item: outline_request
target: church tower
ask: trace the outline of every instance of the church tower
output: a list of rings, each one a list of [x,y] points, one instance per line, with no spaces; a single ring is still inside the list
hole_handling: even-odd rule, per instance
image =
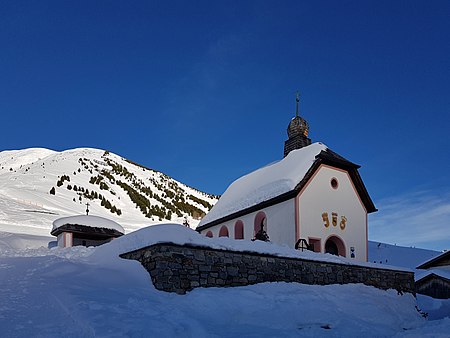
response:
[[[288,136],[288,140],[285,141],[284,150],[284,158],[293,150],[302,148],[311,144],[311,140],[312,139],[308,138],[309,126],[306,120],[299,116],[299,94],[297,91],[296,100],[296,115],[291,121],[287,129]]]

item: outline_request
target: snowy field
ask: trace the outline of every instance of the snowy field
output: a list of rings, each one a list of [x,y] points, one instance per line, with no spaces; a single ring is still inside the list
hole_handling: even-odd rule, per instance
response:
[[[207,239],[190,230],[180,226],[161,226],[150,227],[122,237],[109,244],[95,248],[47,248],[48,238],[21,234],[0,233],[0,337],[238,337],[450,337],[450,302],[419,296],[417,300],[410,294],[399,295],[393,290],[384,291],[358,284],[352,285],[314,286],[293,283],[267,283],[244,287],[228,288],[198,288],[182,296],[155,290],[148,274],[138,262],[120,259],[117,254],[143,244],[167,240],[178,242],[204,243],[217,247],[228,247],[230,239]],[[416,305],[430,315],[425,320],[416,309]]]

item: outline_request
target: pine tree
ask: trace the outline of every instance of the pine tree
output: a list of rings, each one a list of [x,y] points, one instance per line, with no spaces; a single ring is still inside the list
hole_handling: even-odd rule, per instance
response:
[[[55,187],[52,187],[50,191],[50,194],[55,195]]]

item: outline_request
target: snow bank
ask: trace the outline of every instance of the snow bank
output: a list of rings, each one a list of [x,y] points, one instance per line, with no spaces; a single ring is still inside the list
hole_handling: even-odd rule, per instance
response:
[[[44,257],[0,258],[0,270],[2,274],[0,281],[0,337],[178,337],[297,337],[389,337],[417,331],[422,334],[446,332],[450,324],[440,321],[427,330],[427,323],[415,309],[415,298],[409,294],[401,296],[395,291],[384,291],[362,285],[338,285],[322,286],[293,283],[267,283],[244,287],[196,289],[184,296],[157,291],[152,286],[147,273],[138,262],[111,258],[109,265],[74,259],[70,260],[49,255]]]
[[[443,319],[447,317],[448,322],[450,325],[450,299],[438,299],[428,296],[420,294],[417,294],[417,300],[419,304],[420,309],[428,314],[428,318],[431,320],[436,320]]]
[[[74,224],[83,225],[91,227],[110,229],[116,230],[124,234],[125,232],[122,226],[115,222],[109,219],[98,216],[82,215],[73,216],[65,217],[57,219],[53,222],[53,226],[52,231],[66,224]]]
[[[323,143],[315,143],[306,147],[296,150],[290,152],[283,160],[259,169],[240,178],[231,184],[211,210],[200,222],[199,226],[252,206],[280,195],[293,190],[296,186],[304,177],[314,162],[317,155],[328,148]]]

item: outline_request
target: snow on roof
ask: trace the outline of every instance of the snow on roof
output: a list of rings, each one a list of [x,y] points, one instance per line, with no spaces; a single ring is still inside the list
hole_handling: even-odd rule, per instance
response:
[[[57,219],[53,222],[53,226],[52,231],[66,224],[75,224],[87,226],[91,227],[100,228],[111,229],[116,230],[124,234],[125,232],[122,226],[115,222],[109,219],[103,217],[88,215],[78,215],[74,216],[65,217]]]
[[[199,226],[206,224],[236,212],[258,204],[285,193],[293,190],[296,186],[304,177],[314,162],[316,157],[321,151],[325,151],[328,148],[323,144],[318,142],[297,150],[292,151],[283,159],[273,164],[263,167],[238,179],[232,183],[209,212],[200,222]]]
[[[428,270],[416,270],[415,273],[415,280],[416,282],[428,276],[433,274],[447,279],[450,280],[450,271],[446,270],[436,269],[432,269]]]
[[[237,240],[225,237],[210,238],[200,234],[196,231],[179,224],[159,224],[143,228],[120,237],[111,242],[98,247],[91,257],[97,261],[110,261],[112,256],[117,256],[121,254],[144,248],[159,243],[171,243],[181,245],[190,245],[215,249],[220,250],[226,250],[240,252],[251,252],[289,258],[299,258],[314,261],[318,261],[376,268],[378,269],[395,270],[412,272],[411,269],[386,265],[380,265],[372,263],[358,262],[348,258],[328,254],[297,250],[284,245],[275,244],[270,242],[245,240]]]
[[[432,267],[433,267],[434,264],[448,257],[450,258],[450,251],[444,251],[438,255],[429,259],[417,266],[417,269],[426,269]]]

